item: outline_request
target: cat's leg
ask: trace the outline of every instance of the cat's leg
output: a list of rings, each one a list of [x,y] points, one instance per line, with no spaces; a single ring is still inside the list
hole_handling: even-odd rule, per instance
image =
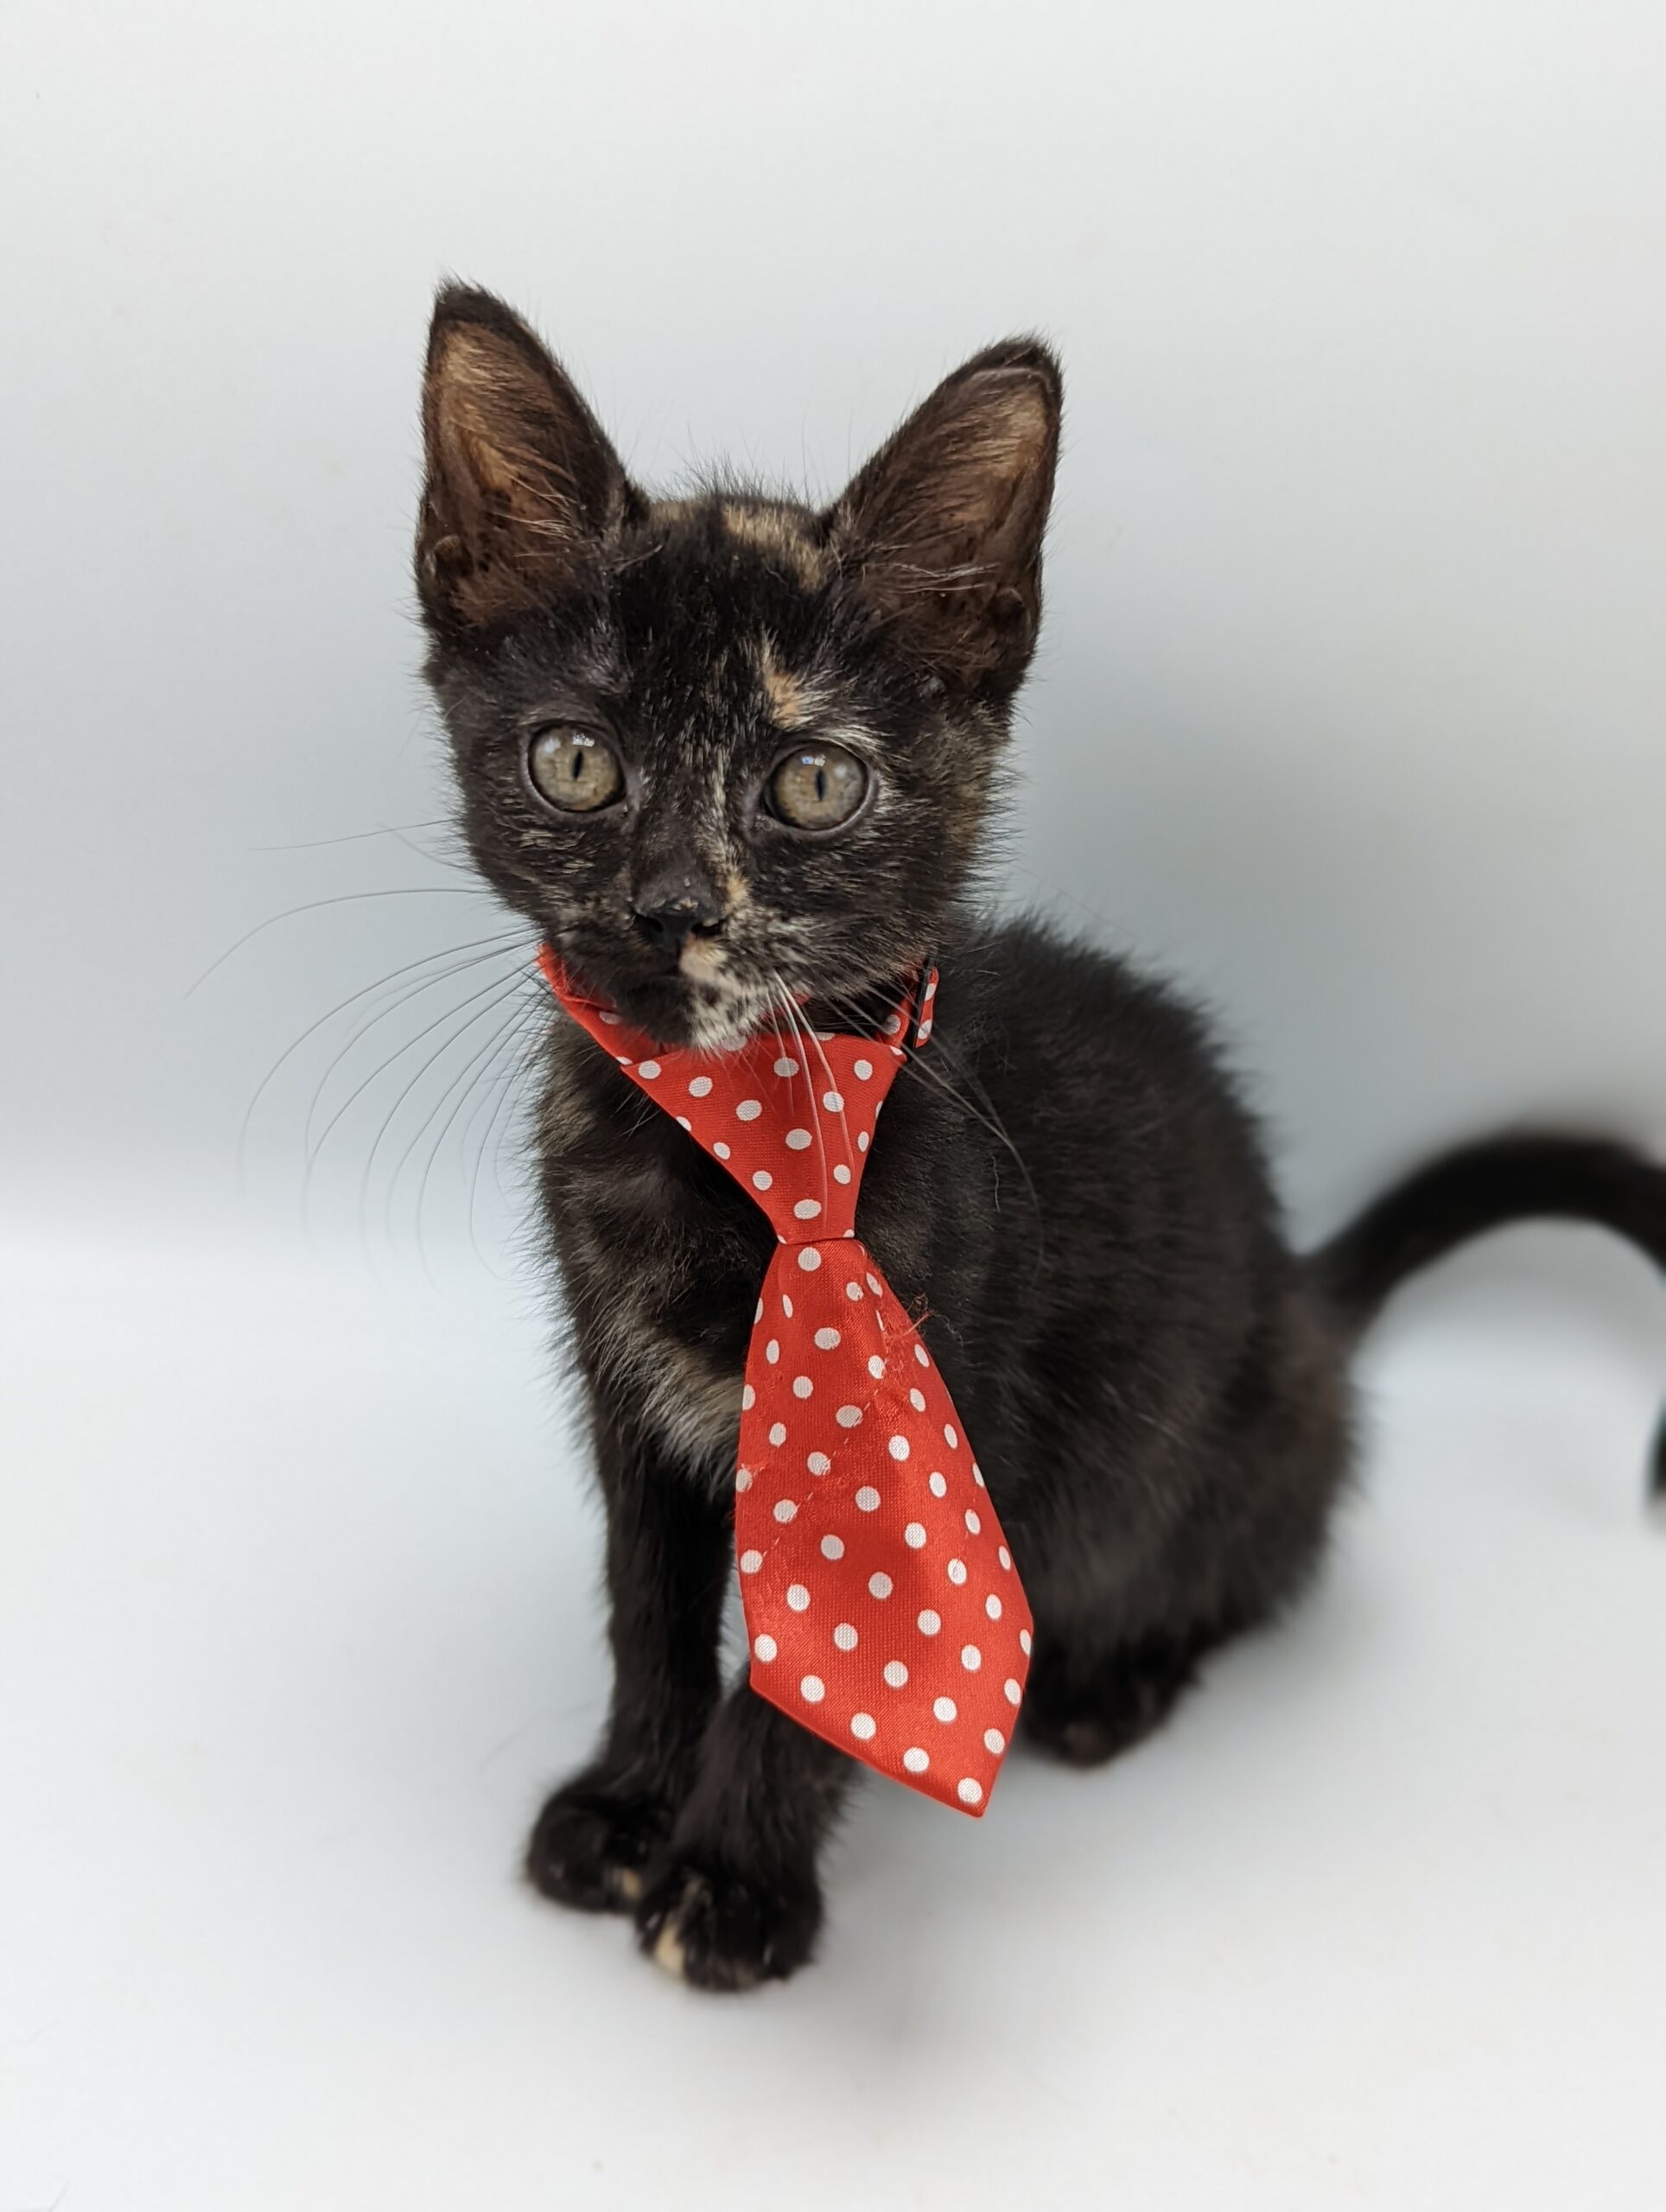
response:
[[[694,1788],[681,1809],[668,1846],[652,1868],[635,1915],[641,1946],[662,1964],[700,1988],[729,1991],[787,1976],[809,1959],[823,1910],[817,1866],[819,1852],[857,1770],[849,1758],[741,1685],[732,1693],[711,1720]]]
[[[614,1681],[608,1724],[595,1758],[549,1799],[536,1824],[526,1853],[526,1872],[537,1889],[560,1902],[585,1910],[628,1911],[641,1891],[645,1866],[665,1841],[696,1775],[700,1745],[719,1693],[718,1638],[731,1554],[728,1520],[717,1500],[703,1494],[686,1474],[605,1427],[598,1439],[599,1471],[607,1515],[606,1567]]]

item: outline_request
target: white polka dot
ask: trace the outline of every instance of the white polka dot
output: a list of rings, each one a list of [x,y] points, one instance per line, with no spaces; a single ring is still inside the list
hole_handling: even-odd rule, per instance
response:
[[[982,1653],[978,1647],[970,1643],[962,1648],[961,1656],[962,1666],[970,1672],[976,1672],[982,1666]]]
[[[929,1755],[920,1747],[912,1747],[904,1751],[902,1763],[906,1770],[912,1773],[925,1772],[929,1765]]]
[[[852,1170],[846,1165],[841,1161],[833,1166],[832,1173],[835,1181],[843,1185],[849,1185],[852,1179]]]
[[[805,1198],[795,1203],[793,1210],[796,1218],[809,1220],[819,1216],[822,1211],[821,1203],[816,1199]]]
[[[969,1533],[976,1536],[981,1532],[981,1521],[979,1516],[974,1510],[968,1509],[964,1515],[964,1523]]]
[[[788,1433],[785,1425],[779,1421],[773,1423],[768,1432],[768,1440],[771,1446],[778,1448],[785,1443]]]
[[[620,1025],[622,1018],[617,1012],[607,1011],[599,1011],[599,1019],[602,1024],[611,1027],[616,1027]]]
[[[754,1187],[760,1191],[766,1191],[773,1186],[773,1177],[768,1171],[760,1169],[752,1174],[751,1180]]]
[[[865,1741],[870,1739],[876,1732],[876,1723],[872,1716],[864,1712],[858,1712],[853,1715],[850,1723],[851,1732],[860,1739]]]
[[[794,1395],[800,1400],[808,1399],[812,1394],[814,1386],[810,1377],[806,1376],[799,1376],[794,1379],[792,1386]]]
[[[883,1679],[888,1687],[898,1689],[906,1685],[908,1679],[908,1669],[901,1661],[893,1660],[886,1663],[882,1671]]]
[[[868,1370],[875,1380],[882,1378],[886,1371],[886,1363],[883,1357],[878,1355],[871,1355],[867,1361]]]
[[[734,1484],[736,1491],[743,1492],[750,1488],[754,1478],[753,1471],[744,1465],[739,1465],[735,1470]]]
[[[985,1599],[985,1612],[991,1620],[1001,1618],[1002,1612],[1002,1602],[998,1596],[992,1593]]]
[[[820,1678],[813,1674],[804,1675],[799,1685],[800,1694],[806,1702],[813,1704],[819,1703],[825,1695],[825,1686]]]
[[[726,1160],[731,1157],[730,1147],[725,1142],[717,1140],[713,1145],[713,1151],[717,1157]]]
[[[923,1344],[916,1342],[914,1348],[914,1355],[919,1364],[924,1367],[929,1367],[930,1360]]]
[[[796,1059],[785,1056],[777,1058],[773,1064],[773,1072],[779,1077],[789,1078],[797,1075],[800,1066]]]
[[[923,1525],[917,1522],[912,1522],[906,1525],[904,1532],[905,1541],[912,1548],[919,1548],[924,1547],[927,1540],[927,1534]]]
[[[1032,1638],[1028,1630],[1020,1630],[1018,1639],[1021,1651],[1027,1656],[1030,1654],[1032,1648]]]
[[[971,1471],[975,1483],[980,1487],[986,1487],[983,1475],[980,1466],[974,1461]]]
[[[763,1562],[763,1554],[756,1549],[749,1549],[741,1554],[738,1564],[741,1572],[747,1573],[754,1573],[760,1568]]]
[[[811,1594],[807,1587],[802,1584],[796,1582],[789,1586],[785,1594],[786,1602],[791,1609],[796,1611],[807,1610],[811,1603]]]
[[[877,1296],[881,1293],[882,1286],[879,1279],[870,1272],[864,1277],[869,1291]]]
[[[807,1149],[812,1141],[811,1131],[796,1127],[786,1134],[785,1141],[788,1148],[797,1151]]]
[[[857,1630],[850,1623],[842,1623],[833,1630],[833,1642],[841,1651],[849,1651],[855,1648],[859,1639]]]
[[[783,1294],[781,1299],[781,1303],[784,1314],[786,1318],[791,1319],[794,1311],[792,1300],[789,1295]]]
[[[968,1804],[974,1805],[981,1802],[983,1794],[982,1785],[973,1777],[963,1777],[957,1784],[957,1794],[960,1800]],[[930,1027],[922,1024],[921,1034],[923,1038]]]
[[[870,1594],[877,1599],[882,1600],[887,1599],[892,1593],[893,1586],[891,1578],[882,1572],[876,1572],[868,1580],[868,1587]]]
[[[690,1096],[702,1099],[710,1094],[713,1087],[712,1080],[709,1077],[701,1076],[694,1078],[687,1084]]]
[[[882,1026],[884,1032],[888,1035],[894,1035],[902,1027],[900,1018],[893,1014],[887,1017]]]
[[[777,1522],[784,1524],[789,1522],[796,1517],[798,1508],[796,1502],[788,1498],[783,1498],[777,1501],[773,1510],[773,1517]]]
[[[691,1122],[685,1116],[678,1115],[675,1118],[678,1126],[686,1131],[691,1131],[692,1126]]]
[[[923,1413],[925,1409],[926,1402],[923,1393],[915,1387],[909,1390],[909,1398],[911,1405],[916,1412]]]
[[[807,1456],[806,1464],[808,1471],[811,1475],[818,1478],[825,1475],[830,1469],[831,1462],[829,1456],[820,1452],[812,1452]]]
[[[921,1633],[929,1636],[934,1636],[939,1632],[942,1624],[940,1616],[934,1611],[929,1608],[921,1611],[917,1617],[917,1626]]]
[[[756,1402],[756,1395],[754,1387],[748,1383],[744,1385],[741,1395],[741,1407],[743,1411],[751,1411]]]
[[[843,1555],[845,1547],[843,1539],[836,1534],[830,1533],[824,1535],[821,1541],[820,1548],[823,1555],[830,1560],[836,1560]]]
[[[940,1498],[946,1494],[947,1485],[946,1478],[939,1471],[933,1471],[928,1478],[929,1487],[935,1497]]]
[[[1004,1752],[1006,1746],[1006,1738],[1000,1730],[990,1728],[984,1732],[983,1740],[985,1746],[993,1755],[999,1757]]]
[[[957,1717],[957,1708],[953,1700],[944,1696],[940,1696],[934,1700],[932,1708],[935,1718],[940,1722],[945,1724],[952,1723]]]
[[[854,1501],[859,1510],[864,1512],[872,1512],[878,1509],[881,1502],[880,1493],[870,1485],[864,1485],[855,1492]]]
[[[1004,1694],[1009,1703],[1015,1707],[1020,1703],[1021,1695],[1021,1686],[1014,1678],[1008,1678],[1003,1684]]]
[[[839,1113],[843,1110],[844,1102],[843,1095],[834,1090],[830,1090],[823,1095],[823,1107],[830,1113]]]
[[[841,1332],[836,1328],[825,1326],[815,1331],[814,1341],[817,1348],[825,1351],[836,1349],[842,1341]]]
[[[652,1080],[657,1078],[662,1071],[659,1062],[650,1058],[640,1061],[638,1065],[637,1072],[643,1078]]]
[[[854,1302],[861,1300],[862,1294],[860,1285],[853,1281],[846,1283],[845,1294],[849,1299]]]
[[[910,1446],[907,1438],[900,1433],[890,1436],[887,1446],[889,1455],[898,1462],[906,1461],[910,1455]]]
[[[806,1272],[814,1272],[822,1266],[822,1254],[814,1245],[806,1245],[798,1252],[798,1262],[801,1269]]]
[[[854,1064],[854,1072],[859,1080],[865,1081],[871,1079],[873,1073],[872,1063],[865,1058],[859,1058]]]
[[[957,1557],[949,1560],[946,1570],[950,1580],[957,1586],[963,1585],[967,1579],[968,1571],[965,1563]]]
[[[765,1662],[773,1662],[777,1656],[778,1648],[775,1639],[766,1633],[761,1633],[754,1640],[753,1648],[755,1657]]]
[[[1003,1544],[998,1548],[998,1560],[1003,1570],[1010,1571],[1012,1563],[1010,1553]]]
[[[780,1357],[780,1347],[779,1340],[773,1338],[766,1342],[765,1348],[765,1356],[767,1362],[772,1364],[777,1363]]]
[[[945,1424],[943,1432],[945,1442],[951,1450],[957,1448],[958,1441],[957,1432],[951,1424]]]
[[[847,1428],[853,1428],[860,1424],[863,1416],[862,1408],[852,1404],[845,1404],[837,1408],[835,1418],[839,1425]]]
[[[857,1147],[860,1152],[865,1153],[869,1147],[869,1139],[868,1133],[865,1130],[858,1133],[856,1140]]]
[[[745,1122],[749,1122],[758,1118],[762,1112],[761,1103],[754,1099],[748,1098],[741,1101],[734,1109],[736,1118]]]

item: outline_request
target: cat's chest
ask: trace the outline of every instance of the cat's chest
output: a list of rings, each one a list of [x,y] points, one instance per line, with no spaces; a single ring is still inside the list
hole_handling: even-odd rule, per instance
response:
[[[726,1482],[734,1462],[746,1361],[760,1284],[778,1240],[758,1205],[670,1120],[604,1067],[601,1070],[561,1039],[551,1058],[539,1126],[542,1189],[582,1364],[591,1388],[673,1460],[705,1478]],[[881,1138],[869,1156],[860,1201],[859,1229],[904,1298],[925,1287],[925,1236],[889,1144]]]
[[[583,1369],[590,1385],[671,1458],[699,1473],[726,1478],[734,1462],[745,1361],[758,1292],[775,1237],[752,1200],[705,1162],[678,1129],[650,1117],[658,1111],[564,1081],[557,1066],[546,1093],[540,1132],[544,1196]]]

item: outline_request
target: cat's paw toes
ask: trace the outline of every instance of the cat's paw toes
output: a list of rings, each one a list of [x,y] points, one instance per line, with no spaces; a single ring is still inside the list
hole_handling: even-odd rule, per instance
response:
[[[582,1776],[554,1794],[544,1806],[529,1840],[525,1861],[528,1879],[544,1897],[582,1910],[629,1912],[642,1896],[646,1863],[663,1845],[671,1824],[671,1808],[656,1796],[609,1788],[601,1779]]]
[[[814,1878],[795,1874],[743,1875],[717,1861],[678,1857],[656,1871],[635,1912],[639,1942],[658,1964],[694,1986],[710,1991],[740,1991],[764,1980],[786,1978],[809,1960],[822,1919],[821,1897]]]

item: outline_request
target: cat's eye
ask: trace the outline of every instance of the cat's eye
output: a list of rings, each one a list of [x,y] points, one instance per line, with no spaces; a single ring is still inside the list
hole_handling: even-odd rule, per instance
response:
[[[860,807],[868,788],[868,772],[853,753],[834,744],[818,744],[802,747],[781,760],[773,772],[767,788],[770,806],[779,819],[792,826],[806,830],[828,830],[850,821]]]
[[[604,738],[576,726],[555,725],[536,734],[527,754],[527,773],[535,789],[550,804],[563,811],[588,812],[607,806],[622,793],[625,778],[617,755]]]

